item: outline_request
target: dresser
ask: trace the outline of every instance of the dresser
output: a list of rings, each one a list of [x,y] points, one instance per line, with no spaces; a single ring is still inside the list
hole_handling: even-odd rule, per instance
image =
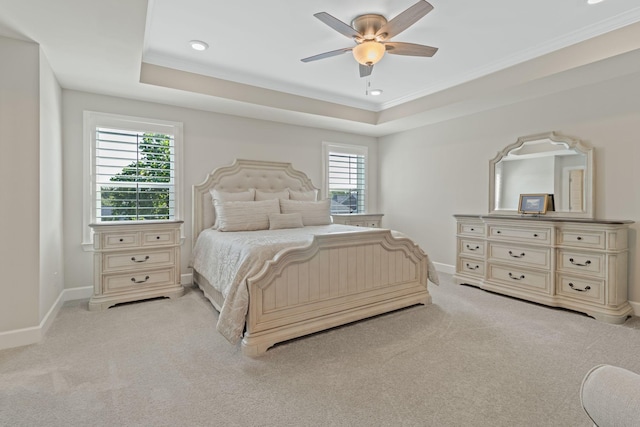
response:
[[[339,224],[359,226],[376,228],[380,228],[381,224],[381,219],[384,214],[370,214],[355,213],[351,214],[332,214],[333,220],[334,223]]]
[[[113,222],[90,225],[94,232],[94,291],[89,303],[89,310],[102,310],[119,303],[158,297],[179,297],[185,292],[180,282],[180,228],[183,221],[169,221],[127,224]]]
[[[628,227],[634,221],[612,221],[588,219],[571,219],[498,215],[455,215],[457,226],[457,249],[455,283],[468,284],[499,293],[551,306],[561,307],[585,313],[599,320],[611,323],[622,323],[634,312],[627,300],[628,275]]]

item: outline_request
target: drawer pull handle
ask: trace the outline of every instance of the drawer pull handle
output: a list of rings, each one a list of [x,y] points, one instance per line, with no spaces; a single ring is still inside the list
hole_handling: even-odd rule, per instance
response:
[[[538,234],[536,233],[533,234],[534,237],[538,237]]]
[[[121,238],[120,237],[119,242],[123,242],[124,240],[125,239]]]
[[[582,237],[578,236],[577,239],[577,240],[581,241],[579,240],[582,240]]]
[[[521,280],[525,278],[524,274],[519,277],[515,277],[510,271],[509,276],[510,278],[514,280]]]
[[[501,234],[501,230],[497,230],[496,232],[497,234]]]
[[[525,254],[524,252],[519,255],[515,255],[511,252],[513,251],[510,251],[508,252],[511,257],[516,258],[522,258],[526,255]]]
[[[134,276],[131,279],[132,282],[137,284],[144,283],[149,280],[150,276],[146,276],[144,280],[141,280],[137,281]]]
[[[156,239],[159,240],[160,238],[160,236],[157,236]]]
[[[136,260],[135,256],[133,257],[131,257],[131,261],[138,263],[146,262],[150,258],[147,254],[144,259],[140,260]]]
[[[474,267],[473,267],[468,263],[466,263],[466,267],[471,270],[475,270],[480,269],[478,268],[481,266],[477,265]]]
[[[592,288],[588,285],[583,289],[575,288],[573,283],[569,283],[570,288],[576,291],[581,292],[586,292],[590,290]]]
[[[568,260],[572,263],[571,264],[578,266],[588,266],[592,263],[591,262],[590,260],[586,260],[584,264],[576,263],[573,258],[571,258]]]
[[[466,246],[469,251],[475,251],[480,249],[480,248],[477,244],[473,249],[468,243]]]

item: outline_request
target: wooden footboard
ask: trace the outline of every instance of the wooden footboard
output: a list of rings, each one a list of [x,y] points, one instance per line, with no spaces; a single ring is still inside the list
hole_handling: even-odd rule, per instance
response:
[[[283,250],[256,275],[248,280],[250,302],[245,335],[242,341],[243,353],[253,356],[260,354],[276,343],[416,304],[430,304],[431,298],[427,289],[428,264],[426,255],[414,242],[405,238],[394,238],[389,230],[372,230],[365,232],[351,232],[316,236],[312,244],[304,248],[294,248]]]

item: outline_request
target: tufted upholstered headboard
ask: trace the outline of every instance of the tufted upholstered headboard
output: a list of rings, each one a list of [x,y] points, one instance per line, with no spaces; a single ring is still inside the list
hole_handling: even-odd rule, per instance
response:
[[[306,191],[317,190],[305,173],[294,169],[290,163],[273,162],[236,159],[232,165],[220,167],[211,172],[201,184],[193,186],[192,201],[192,233],[193,245],[202,230],[213,226],[215,217],[210,190],[214,189],[231,192],[240,191],[245,191],[251,188],[267,191],[279,191],[288,188],[295,191]]]

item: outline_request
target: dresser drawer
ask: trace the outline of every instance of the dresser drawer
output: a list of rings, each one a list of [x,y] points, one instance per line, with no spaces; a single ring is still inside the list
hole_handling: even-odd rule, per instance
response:
[[[484,256],[485,252],[485,242],[476,240],[464,239],[458,239],[459,247],[459,253],[472,256]]]
[[[513,287],[550,294],[551,282],[550,277],[550,273],[538,271],[532,271],[515,267],[513,268],[501,266],[489,263],[489,275],[488,279],[506,284]]]
[[[175,238],[175,233],[171,230],[166,231],[164,230],[157,231],[148,231],[142,232],[142,246],[161,245],[172,245],[176,243]]]
[[[589,301],[600,304],[605,304],[604,291],[605,287],[603,281],[578,278],[567,275],[561,274],[558,277],[557,294],[584,301]]]
[[[139,234],[134,232],[128,233],[104,233],[102,236],[102,249],[122,249],[138,247],[139,245]]]
[[[551,242],[552,228],[518,227],[514,227],[498,225],[491,225],[489,228],[489,237],[495,240],[514,241],[538,244],[550,244]]]
[[[559,269],[584,274],[605,278],[605,255],[596,253],[584,253],[562,249],[558,249],[558,261]]]
[[[503,261],[511,263],[517,263],[518,265],[538,267],[547,269],[551,268],[551,248],[535,248],[512,245],[489,243],[489,259]]]
[[[122,271],[137,269],[147,269],[151,267],[156,267],[164,265],[173,265],[175,261],[175,251],[172,247],[167,249],[142,251],[122,253],[103,253],[103,272],[107,273],[111,272]]]
[[[176,281],[176,274],[175,267],[157,270],[143,270],[120,274],[105,275],[103,279],[104,289],[104,293],[156,286],[167,285],[175,285]]]
[[[485,224],[478,222],[458,222],[458,234],[470,236],[484,237],[485,233]]]
[[[483,278],[485,271],[485,265],[483,260],[473,259],[474,258],[459,257],[458,260],[457,272],[464,274],[478,276]]]
[[[598,231],[588,230],[588,231],[576,229],[560,229],[558,233],[558,243],[559,245],[583,248],[587,248],[604,249],[606,245],[606,233],[603,231]]]

